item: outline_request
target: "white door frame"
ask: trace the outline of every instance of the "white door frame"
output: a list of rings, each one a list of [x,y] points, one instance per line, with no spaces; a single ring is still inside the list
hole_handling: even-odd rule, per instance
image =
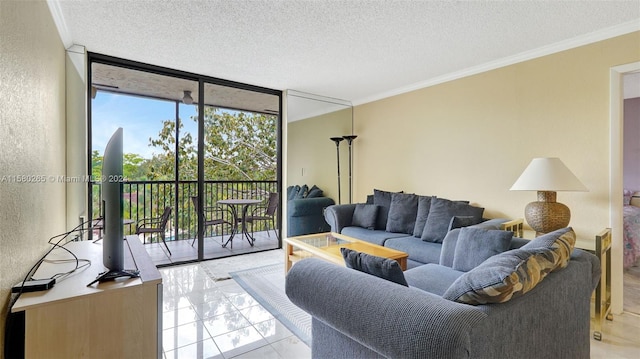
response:
[[[610,226],[612,230],[612,252],[611,275],[612,281],[611,285],[612,291],[612,312],[616,314],[622,313],[623,309],[623,206],[623,85],[622,79],[625,73],[640,71],[640,61],[610,68],[610,178],[609,207],[610,213]]]

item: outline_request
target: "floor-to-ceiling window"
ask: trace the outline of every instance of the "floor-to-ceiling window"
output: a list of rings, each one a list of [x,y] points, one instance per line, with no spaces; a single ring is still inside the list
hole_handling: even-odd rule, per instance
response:
[[[133,62],[89,53],[89,73],[91,97],[89,108],[89,144],[90,172],[95,180],[99,178],[102,152],[111,134],[121,126],[124,132],[124,169],[123,198],[125,234],[134,234],[142,220],[159,219],[168,207],[172,214],[166,222],[152,222],[159,228],[157,233],[138,236],[157,265],[161,265],[222,257],[262,250],[279,248],[281,244],[271,228],[261,223],[242,223],[242,209],[234,216],[228,205],[217,203],[229,199],[252,199],[254,203],[246,208],[248,213],[265,205],[271,192],[280,192],[280,120],[281,92],[277,91]],[[100,181],[92,181],[89,188],[92,216],[99,224],[100,210]],[[95,238],[100,236],[100,225],[91,233]]]

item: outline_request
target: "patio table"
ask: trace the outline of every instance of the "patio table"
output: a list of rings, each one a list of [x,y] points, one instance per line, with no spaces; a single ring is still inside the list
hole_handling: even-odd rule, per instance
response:
[[[247,239],[248,243],[252,246],[254,245],[254,239],[248,231],[245,218],[248,210],[249,206],[258,204],[263,202],[262,200],[254,199],[228,199],[216,201],[219,204],[228,205],[231,209],[234,219],[234,227],[232,233],[229,238],[221,247],[226,247],[229,242],[231,242],[231,249],[233,245],[232,241],[236,233],[238,233],[238,226],[241,221],[242,223],[241,232],[241,236]],[[242,215],[241,218],[238,214],[238,208],[242,206]]]

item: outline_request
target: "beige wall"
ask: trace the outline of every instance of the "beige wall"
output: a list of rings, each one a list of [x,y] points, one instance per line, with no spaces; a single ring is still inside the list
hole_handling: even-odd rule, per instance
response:
[[[612,159],[622,138],[609,130],[617,128],[619,119],[611,119],[610,98],[611,68],[640,61],[640,31],[461,79],[354,107],[354,133],[359,134],[355,154],[355,198],[361,202],[375,188],[404,191],[455,199],[466,199],[486,208],[486,217],[522,218],[525,205],[536,198],[535,192],[513,192],[509,189],[532,158],[547,156],[560,158],[591,191],[587,192],[558,192],[558,201],[567,204],[572,212],[571,225],[581,238],[592,238],[606,227],[613,227],[613,311],[622,311],[622,235],[621,230],[622,170],[612,176],[610,168],[617,168],[622,159]],[[610,186],[617,198],[610,197]],[[613,108],[622,105],[614,102]]]
[[[352,116],[352,108],[289,123],[287,127],[287,185],[302,185],[306,184],[310,187],[315,185],[322,189],[325,196],[333,199],[338,204],[337,156],[335,143],[330,138],[351,134]],[[348,173],[348,146],[346,141],[342,141],[339,148],[340,152],[341,192],[342,203],[348,203],[349,192]]]
[[[87,87],[86,83],[87,65],[87,55],[85,49],[80,46],[73,46],[66,53],[66,115],[67,119],[66,136],[66,174],[70,179],[85,178],[87,171],[87,152]],[[66,185],[67,228],[72,229],[80,224],[80,217],[87,221],[88,185],[84,179],[79,181],[69,181]]]
[[[0,109],[0,180],[0,229],[0,295],[2,306],[0,313],[0,352],[3,352],[5,315],[11,287],[21,280],[34,263],[49,247],[47,241],[51,236],[65,231],[65,184],[49,180],[48,176],[65,175],[65,51],[45,1],[32,2],[0,1]],[[44,175],[45,183],[16,183],[13,176]]]
[[[354,113],[355,133],[359,135],[355,160],[357,197],[360,201],[375,188],[405,191],[454,199],[467,199],[486,208],[486,215],[490,217],[523,217],[524,206],[535,199],[536,193],[508,191],[511,186],[533,157],[551,156],[560,158],[591,191],[587,192],[563,192],[558,194],[558,200],[568,205],[572,211],[571,224],[581,236],[592,236],[609,225],[609,67],[640,60],[640,33],[634,33],[450,82],[355,107]]]

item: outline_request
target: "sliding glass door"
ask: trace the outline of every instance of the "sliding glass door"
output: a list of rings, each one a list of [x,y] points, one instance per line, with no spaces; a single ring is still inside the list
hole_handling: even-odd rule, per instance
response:
[[[90,53],[89,75],[92,97],[89,106],[89,135],[88,144],[90,164],[89,172],[99,179],[102,152],[109,136],[119,127],[124,128],[125,158],[124,206],[125,210],[125,233],[134,234],[142,220],[158,219],[167,207],[171,210],[170,218],[156,234],[139,236],[156,264],[162,265],[229,256],[259,250],[279,248],[280,243],[271,231],[272,241],[243,241],[248,233],[248,223],[243,223],[242,208],[235,217],[231,207],[217,202],[231,198],[252,198],[258,201],[268,197],[268,192],[280,192],[280,118],[281,92],[182,72]],[[92,181],[89,186],[91,216],[98,223],[100,215],[100,181]],[[259,234],[250,238],[260,238],[261,226],[251,227]],[[99,229],[92,232],[94,239],[100,235]],[[214,224],[218,218],[223,225]]]

